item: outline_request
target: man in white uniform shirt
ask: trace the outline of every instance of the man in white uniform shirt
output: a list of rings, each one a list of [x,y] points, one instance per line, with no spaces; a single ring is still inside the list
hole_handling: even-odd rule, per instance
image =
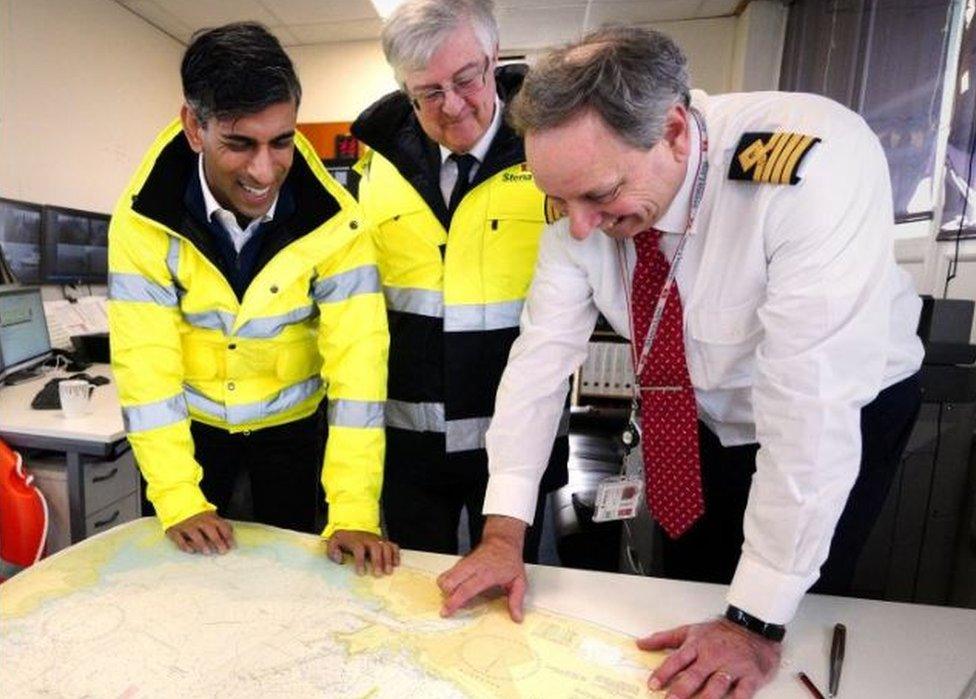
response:
[[[670,696],[750,696],[776,672],[785,626],[822,570],[829,592],[844,592],[887,491],[919,407],[922,347],[915,333],[921,303],[893,257],[891,191],[884,153],[861,117],[819,96],[768,92],[718,96],[688,91],[685,56],[669,38],[651,31],[610,27],[549,54],[530,73],[512,108],[536,181],[566,216],[544,231],[536,273],[501,386],[487,442],[491,474],[483,511],[488,515],[481,546],[439,579],[449,615],[485,588],[504,587],[513,619],[520,620],[527,580],[519,554],[522,532],[532,516],[537,483],[559,417],[564,377],[581,364],[599,311],[618,333],[630,338],[638,364],[649,328],[657,327],[646,366],[665,363],[665,381],[648,381],[639,370],[647,494],[652,515],[665,527],[665,569],[672,577],[730,582],[726,617],[656,633],[637,642],[644,649],[678,648],[648,679],[652,689],[667,687]],[[659,277],[643,276],[654,253]],[[653,296],[635,279],[657,279]],[[676,291],[665,286],[667,269],[673,269]],[[664,296],[659,322],[651,320]]]

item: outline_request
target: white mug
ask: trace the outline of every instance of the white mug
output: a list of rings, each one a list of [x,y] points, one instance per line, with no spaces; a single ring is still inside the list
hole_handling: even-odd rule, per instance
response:
[[[61,381],[58,386],[59,394],[63,415],[67,418],[75,418],[84,416],[91,412],[91,404],[90,397],[95,387],[86,380],[72,379]]]

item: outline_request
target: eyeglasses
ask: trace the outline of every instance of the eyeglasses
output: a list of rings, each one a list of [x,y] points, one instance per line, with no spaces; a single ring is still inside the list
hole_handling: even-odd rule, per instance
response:
[[[460,97],[469,97],[485,86],[487,73],[491,63],[490,58],[486,56],[483,68],[471,67],[461,72],[454,77],[449,84],[437,88],[423,89],[416,92],[406,91],[411,103],[416,109],[433,109],[438,107],[444,102],[447,92],[452,91]]]

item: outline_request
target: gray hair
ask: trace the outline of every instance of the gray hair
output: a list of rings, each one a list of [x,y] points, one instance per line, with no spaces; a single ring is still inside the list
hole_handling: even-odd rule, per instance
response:
[[[557,127],[590,108],[629,145],[648,150],[663,137],[666,114],[670,107],[678,103],[689,104],[687,61],[679,47],[668,37],[656,31],[624,26],[608,26],[589,33],[580,40],[549,52],[530,70],[512,105],[510,118],[516,130],[523,134]]]
[[[397,80],[403,88],[403,72],[424,69],[447,35],[466,22],[470,22],[473,30],[486,55],[493,56],[498,47],[498,27],[493,12],[493,0],[409,0],[398,7],[386,21],[381,34],[381,42],[386,59],[393,69]]]

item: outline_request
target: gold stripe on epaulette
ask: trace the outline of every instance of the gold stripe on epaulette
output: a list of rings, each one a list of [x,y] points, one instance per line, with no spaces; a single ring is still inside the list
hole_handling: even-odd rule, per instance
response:
[[[546,195],[544,205],[545,219],[547,224],[551,224],[565,216],[565,209],[550,197]]]
[[[800,162],[813,145],[821,140],[815,137],[793,132],[753,132],[744,134],[736,149],[729,173],[729,179],[750,181],[756,183],[787,184],[795,184],[799,182],[796,172]]]

